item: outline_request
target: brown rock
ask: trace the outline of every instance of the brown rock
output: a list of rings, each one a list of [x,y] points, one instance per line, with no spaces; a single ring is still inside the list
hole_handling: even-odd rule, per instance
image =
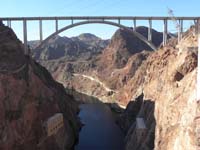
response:
[[[142,93],[144,93],[144,102],[149,100],[156,105],[154,109],[150,104],[141,106],[138,116],[144,118],[148,130],[146,136],[138,143],[136,140],[138,135],[135,135],[136,127],[133,123],[129,130],[126,139],[127,139],[126,150],[141,149],[148,149],[163,150],[179,149],[184,150],[190,149],[195,150],[196,149],[195,124],[194,119],[196,115],[196,88],[197,54],[197,48],[191,49],[190,46],[196,47],[197,45],[196,40],[191,36],[192,32],[189,32],[182,40],[183,45],[179,44],[179,50],[175,49],[176,45],[164,47],[150,55],[137,70],[135,74],[124,87],[119,94],[121,100],[126,104],[130,99],[133,100]],[[147,143],[152,143],[152,140],[155,136],[154,147],[151,146]],[[145,110],[150,113],[140,113]]]
[[[24,56],[21,42],[16,37],[12,30],[4,26],[0,26],[0,32],[4,33],[0,35],[0,150],[38,150],[40,149],[45,150],[54,149],[52,150],[61,149],[68,149],[72,147],[78,132],[78,120],[76,116],[78,110],[77,103],[70,96],[66,94],[62,85],[54,81],[49,72],[31,59]],[[65,120],[65,125],[55,136],[47,137],[43,125],[48,118],[59,112],[63,113]],[[61,138],[64,139],[61,143],[56,140]]]

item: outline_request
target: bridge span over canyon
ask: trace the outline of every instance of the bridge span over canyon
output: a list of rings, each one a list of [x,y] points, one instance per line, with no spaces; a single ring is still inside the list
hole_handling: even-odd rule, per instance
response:
[[[106,24],[118,27],[127,30],[131,31],[134,35],[140,39],[148,45],[154,50],[158,49],[157,48],[152,42],[152,22],[158,20],[163,22],[163,45],[166,45],[167,41],[168,29],[168,21],[174,21],[174,19],[179,22],[178,35],[178,39],[181,39],[183,31],[183,22],[189,20],[194,22],[195,25],[200,19],[200,17],[178,17],[174,18],[170,17],[155,17],[149,16],[151,17],[139,16],[70,16],[64,17],[65,16],[60,17],[8,17],[0,18],[0,21],[5,22],[7,22],[7,26],[11,28],[12,28],[11,23],[13,21],[19,21],[23,22],[23,32],[24,46],[24,50],[25,54],[29,55],[27,40],[27,22],[30,21],[38,21],[40,40],[41,44],[37,47],[39,47],[44,43],[55,36],[64,31],[77,26],[87,24],[92,24],[96,23],[101,24]],[[55,23],[55,32],[50,35],[45,39],[43,39],[43,21],[48,21],[46,20],[54,21]],[[137,21],[139,21],[140,20],[144,20],[148,21],[149,26],[148,29],[148,38],[145,37],[139,33],[134,30],[137,25]],[[71,23],[66,25],[65,27],[59,28],[58,22],[62,20],[67,20],[71,22]],[[132,28],[131,28],[127,26],[122,23],[123,20],[128,21],[133,21],[133,25]]]
[[[169,25],[168,21],[174,21],[178,22],[177,34],[179,42],[182,37],[183,31],[183,25],[184,21],[193,21],[195,25],[195,31],[198,35],[198,60],[200,60],[200,17],[161,17],[129,16],[78,16],[64,17],[8,17],[0,18],[0,22],[7,23],[8,27],[12,28],[12,22],[22,22],[24,47],[24,51],[25,55],[30,55],[29,52],[27,37],[27,22],[34,21],[38,22],[39,35],[40,43],[39,47],[41,46],[50,39],[64,31],[80,25],[89,24],[96,24],[94,23],[102,24],[106,24],[110,25],[127,30],[132,32],[134,36],[138,37],[140,39],[148,45],[154,50],[158,49],[152,42],[152,21],[160,21],[160,25],[163,26],[163,45],[167,44],[168,31]],[[57,114],[49,118],[45,124],[46,129],[49,136],[56,133],[63,125],[63,118],[62,114]],[[53,21],[55,29],[47,38],[43,39],[43,22],[48,20]],[[134,30],[137,26],[137,21],[148,21],[148,34],[147,38],[142,35]],[[198,61],[197,76],[196,97],[197,105],[197,109],[200,104],[200,87],[199,89],[200,81],[200,61]],[[146,132],[146,127],[144,123],[143,118],[136,118],[138,131],[137,133],[141,138]],[[195,120],[196,126],[195,132],[196,136],[196,139],[199,143],[200,135],[200,108],[196,112],[196,116]],[[10,69],[0,70],[0,73],[13,74],[22,70],[28,66],[30,62],[26,61],[26,63],[21,65],[17,69],[13,70]],[[59,29],[59,21],[63,20],[68,20],[70,23]],[[132,27],[123,24],[123,21],[132,21]],[[88,79],[95,80],[90,77],[85,75],[80,75]],[[105,87],[103,83],[100,83],[105,89],[109,91],[109,88]],[[40,146],[41,142],[37,145]],[[81,74],[75,74],[78,76]],[[46,139],[44,138],[42,142]],[[98,80],[95,82],[99,82]]]

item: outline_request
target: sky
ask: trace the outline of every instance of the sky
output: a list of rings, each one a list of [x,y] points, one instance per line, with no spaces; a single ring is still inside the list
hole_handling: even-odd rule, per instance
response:
[[[1,0],[0,11],[0,17],[20,17],[61,16],[169,16],[168,12],[168,8],[172,9],[175,16],[200,16],[200,0]],[[104,39],[107,39],[111,37],[118,28],[108,25],[91,24],[93,25],[83,25],[73,28],[62,33],[61,36],[65,36],[69,37],[76,36],[82,33],[91,33],[96,35]],[[29,21],[28,24],[28,40],[35,40],[39,39],[39,26],[37,21]],[[55,22],[51,21],[44,21],[43,24],[43,30],[44,28],[43,37],[45,38],[49,35],[53,33],[55,28],[54,26]],[[12,22],[12,27],[20,39],[23,39],[22,32],[22,22]],[[153,22],[153,28],[157,29],[158,31],[162,31],[162,23],[158,22]],[[59,28],[61,28],[71,23],[70,22],[64,21],[59,21]],[[175,26],[173,22],[169,22],[169,29],[171,32],[175,32]],[[121,23],[128,26],[133,26],[133,21],[122,21]],[[188,21],[184,23],[184,28],[186,29],[194,22]],[[138,21],[136,25],[147,25],[148,21]]]

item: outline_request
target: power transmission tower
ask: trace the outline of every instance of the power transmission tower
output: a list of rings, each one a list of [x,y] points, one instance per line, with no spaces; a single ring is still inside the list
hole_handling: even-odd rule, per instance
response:
[[[178,34],[178,42],[180,42],[181,38],[181,31],[180,33],[181,29],[180,31],[180,25],[177,20],[172,9],[168,8],[166,9],[168,9],[168,13],[170,17],[174,24]]]

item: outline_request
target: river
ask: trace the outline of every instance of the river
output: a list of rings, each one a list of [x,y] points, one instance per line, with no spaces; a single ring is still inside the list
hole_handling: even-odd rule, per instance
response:
[[[75,150],[123,150],[124,142],[124,136],[122,132],[116,124],[115,122],[114,115],[108,106],[104,104],[84,104],[80,105],[80,111],[79,116],[81,120],[81,121],[84,125],[81,130],[79,134],[79,141],[77,145],[75,146]]]

